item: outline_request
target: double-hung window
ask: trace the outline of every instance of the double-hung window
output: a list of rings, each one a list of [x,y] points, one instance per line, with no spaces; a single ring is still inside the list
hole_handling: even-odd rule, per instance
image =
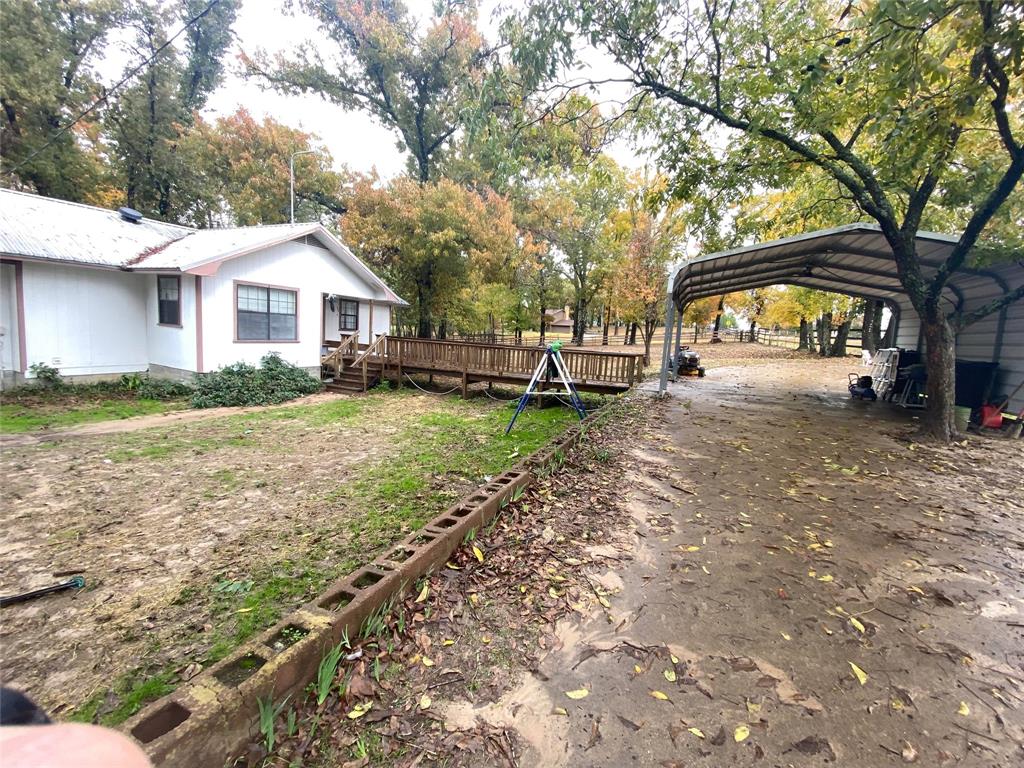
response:
[[[297,341],[297,291],[284,289],[240,284],[237,287],[237,338],[241,341]]]
[[[174,275],[158,275],[157,280],[158,308],[158,323],[162,325],[181,326],[181,293],[180,276]]]
[[[358,302],[353,300],[347,300],[341,299],[339,309],[339,330],[344,331],[353,332],[358,330]]]

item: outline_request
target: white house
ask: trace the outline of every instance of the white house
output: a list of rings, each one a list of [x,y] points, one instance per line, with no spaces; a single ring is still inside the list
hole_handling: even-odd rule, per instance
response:
[[[362,344],[390,331],[392,308],[406,304],[335,236],[317,223],[198,230],[132,216],[128,208],[119,212],[8,190],[0,190],[0,366],[6,382],[32,378],[30,366],[36,362],[54,366],[66,377],[99,377],[146,371],[158,376],[187,377],[240,361],[255,363],[272,350],[291,363],[318,372],[324,346],[356,333]]]

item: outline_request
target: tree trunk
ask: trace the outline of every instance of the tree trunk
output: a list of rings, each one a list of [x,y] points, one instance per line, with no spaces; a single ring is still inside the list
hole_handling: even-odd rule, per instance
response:
[[[828,356],[831,346],[831,312],[827,312],[818,318],[818,347],[819,355],[823,357]]]
[[[927,375],[927,408],[922,416],[921,434],[948,443],[957,433],[954,420],[955,388],[955,335],[948,321],[937,310],[928,318],[922,318],[923,333],[926,345],[925,360]]]
[[[638,324],[635,322],[630,325],[629,336],[629,345],[636,345],[636,336],[638,329]]]
[[[835,340],[833,342],[829,351],[829,357],[845,357],[847,343],[850,327],[852,320],[848,318],[845,322],[841,324],[837,331]]]
[[[881,328],[884,305],[882,301],[873,301],[872,324],[872,334],[871,343],[874,351],[881,348],[882,342],[882,328]]]
[[[427,294],[425,286],[421,283],[418,287],[418,324],[417,337],[428,339],[432,336],[432,321]]]
[[[609,304],[605,310],[605,318],[603,326],[602,342],[602,346],[607,346],[609,342],[609,330],[611,319],[611,309]]]
[[[800,321],[799,338],[798,351],[805,351],[809,349],[808,328],[808,321],[801,316]]]
[[[862,337],[861,341],[862,349],[869,352],[873,355],[877,350],[877,344],[875,340],[875,305],[880,302],[869,301],[865,304],[862,327]]]
[[[751,324],[749,339],[749,342],[754,343],[756,340],[757,321],[755,319]]]
[[[641,331],[644,347],[644,363],[645,367],[650,365],[650,349],[654,331],[657,324],[657,320],[647,319]]]
[[[716,343],[720,341],[719,335],[721,320],[724,310],[724,294],[720,298],[717,309],[715,318],[711,342]]]
[[[573,325],[572,344],[583,344],[586,325],[587,305],[583,298],[577,299],[576,310],[573,317]]]

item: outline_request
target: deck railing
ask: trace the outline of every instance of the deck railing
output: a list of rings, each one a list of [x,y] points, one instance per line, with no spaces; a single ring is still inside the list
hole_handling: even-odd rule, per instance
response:
[[[544,349],[536,347],[471,343],[397,337],[389,337],[387,355],[388,363],[412,368],[419,367],[469,374],[479,374],[529,376],[534,372],[544,353]],[[643,354],[567,349],[560,352],[571,376],[578,383],[596,382],[626,384],[630,387],[639,380],[643,369]]]

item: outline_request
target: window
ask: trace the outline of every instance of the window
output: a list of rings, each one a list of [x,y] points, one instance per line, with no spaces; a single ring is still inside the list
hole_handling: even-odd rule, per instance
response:
[[[297,291],[239,284],[237,288],[237,339],[241,341],[276,341],[297,341]]]
[[[158,323],[164,325],[181,326],[180,276],[157,276],[158,307]]]
[[[341,300],[339,308],[339,330],[344,331],[354,331],[358,330],[358,302],[350,300]]]

